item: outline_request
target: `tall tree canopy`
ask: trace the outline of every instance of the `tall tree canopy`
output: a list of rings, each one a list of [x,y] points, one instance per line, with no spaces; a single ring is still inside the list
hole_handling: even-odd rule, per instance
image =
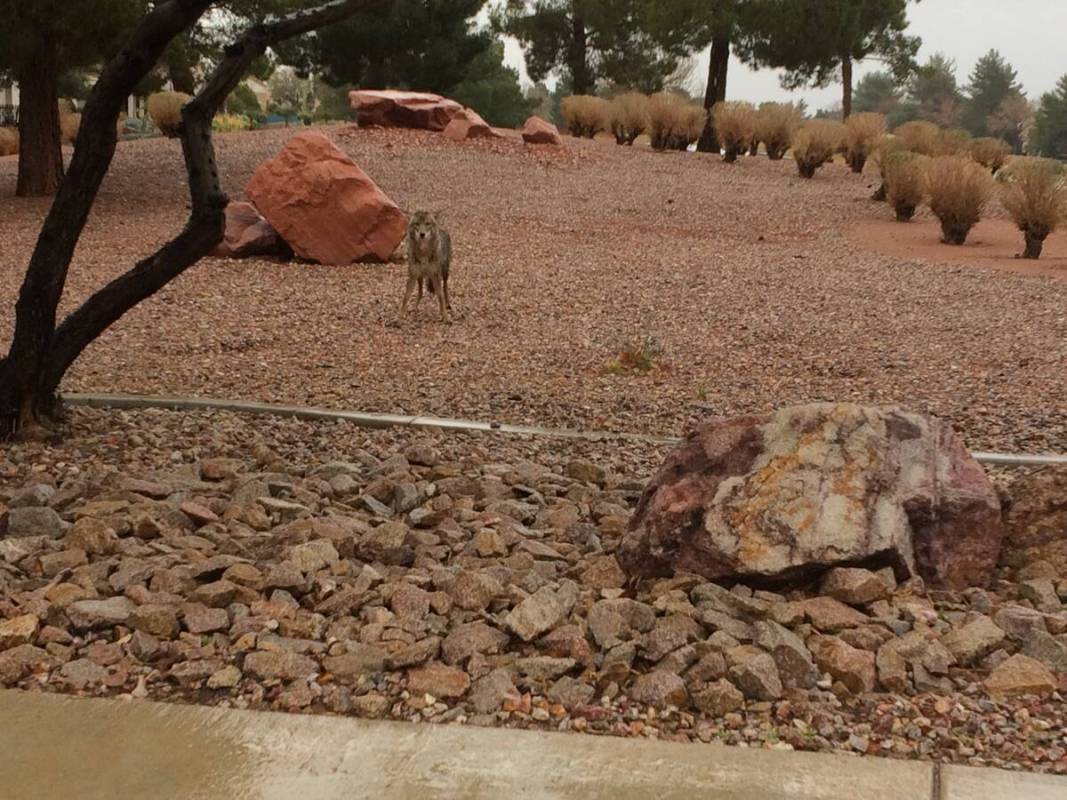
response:
[[[910,102],[915,105],[915,118],[933,122],[946,128],[952,128],[958,126],[962,95],[957,85],[955,61],[939,53],[935,53],[910,76],[907,85],[907,91]]]
[[[495,27],[517,39],[523,48],[528,74],[536,82],[553,75],[567,75],[575,94],[595,93],[598,82],[650,92],[661,90],[689,49],[683,27],[663,25],[655,19],[656,5],[671,6],[671,0],[658,4],[649,0],[508,0],[495,18]]]
[[[1042,95],[1034,120],[1034,124],[1029,143],[1029,150],[1042,156],[1067,159],[1067,75],[1063,75],[1059,80],[1054,90]]]
[[[146,10],[146,0],[0,0],[0,70],[18,82],[20,91],[20,151],[16,192],[20,196],[38,196],[54,194],[63,174],[58,107],[58,86],[62,75],[78,68],[95,65],[116,53],[125,35]]]
[[[504,67],[502,43],[492,31],[474,27],[474,18],[486,4],[486,0],[399,0],[376,11],[280,46],[278,59],[315,73],[332,85],[403,88],[441,93],[471,105],[493,124],[514,124],[528,107],[522,94],[517,72]]]
[[[807,85],[823,87],[840,80],[843,86],[842,112],[847,118],[852,108],[852,73],[854,62],[873,57],[885,61],[893,74],[901,83],[914,68],[914,61],[920,42],[919,38],[906,35],[906,0],[753,0],[750,34],[739,48],[742,58],[755,66],[785,69],[782,83],[785,88],[797,88]]]
[[[1005,59],[994,49],[979,59],[971,73],[966,89],[961,118],[962,126],[974,136],[990,136],[989,117],[996,112],[1004,101],[1014,96],[1023,96],[1022,88],[1016,79],[1018,74]]]

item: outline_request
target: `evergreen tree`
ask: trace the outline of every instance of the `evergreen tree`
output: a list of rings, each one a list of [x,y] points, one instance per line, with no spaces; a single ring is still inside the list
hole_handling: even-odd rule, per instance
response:
[[[916,106],[916,117],[949,128],[958,127],[960,110],[963,98],[957,84],[955,75],[956,67],[955,61],[946,57],[940,53],[935,53],[908,79],[907,90],[909,100]]]
[[[978,60],[970,76],[969,83],[966,89],[961,118],[962,127],[976,137],[989,135],[988,118],[995,113],[1002,103],[1011,96],[1023,96],[1022,88],[1016,80],[1017,73],[994,48]]]
[[[495,26],[501,31],[517,38],[523,48],[527,70],[533,81],[541,81],[550,76],[568,75],[575,94],[595,93],[598,82],[650,92],[661,90],[690,48],[688,31],[684,25],[665,24],[660,17],[663,10],[672,10],[672,0],[658,3],[648,0],[510,0],[495,16]]]
[[[491,125],[505,127],[520,127],[530,114],[535,103],[527,99],[521,88],[518,72],[503,63],[504,55],[503,44],[498,41],[472,64],[471,77],[455,85],[449,92],[449,96],[461,103],[476,110]]]
[[[1067,159],[1067,74],[1059,79],[1054,90],[1042,95],[1034,120],[1034,124],[1029,143],[1029,151],[1042,156]]]
[[[20,196],[53,195],[63,175],[63,167],[58,110],[58,88],[61,76],[79,68],[94,65],[117,52],[124,35],[146,10],[147,0],[0,0],[0,71],[19,83],[20,99],[19,123],[20,148],[16,194]]]
[[[750,23],[747,36],[739,49],[742,58],[754,66],[784,69],[783,87],[793,89],[805,86],[823,87],[840,80],[842,84],[842,115],[847,117],[852,111],[852,73],[854,63],[870,56],[876,56],[888,62],[892,74],[901,82],[915,69],[914,61],[920,42],[919,38],[906,35],[906,0],[753,0],[749,13]]]
[[[886,71],[877,71],[867,74],[857,82],[853,96],[853,112],[874,112],[884,114],[891,129],[905,122],[915,118],[915,107],[905,99],[904,94],[896,79]]]

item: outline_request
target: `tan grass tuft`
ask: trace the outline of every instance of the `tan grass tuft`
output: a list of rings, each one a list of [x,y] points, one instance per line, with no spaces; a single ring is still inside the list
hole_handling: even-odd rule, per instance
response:
[[[1067,181],[1062,163],[1051,159],[1033,158],[1016,158],[1000,174],[1000,201],[1024,235],[1025,248],[1022,257],[1033,259],[1039,258],[1045,238],[1067,219]]]
[[[861,112],[850,115],[845,122],[846,133],[845,138],[847,160],[853,172],[862,173],[866,162],[875,146],[887,130],[885,115],[873,112]]]
[[[590,95],[571,95],[562,100],[560,109],[563,117],[571,134],[578,137],[592,138],[598,133],[609,129],[611,117],[611,104],[605,99]]]
[[[189,95],[178,92],[160,92],[147,97],[147,111],[156,127],[166,136],[173,138],[179,136],[179,128],[181,121],[181,113],[183,106],[192,99]]]
[[[792,150],[800,176],[811,179],[818,168],[831,160],[844,141],[844,125],[840,122],[822,119],[813,119],[804,123],[798,128],[793,137]]]
[[[611,113],[610,128],[618,144],[632,145],[635,140],[649,128],[649,99],[646,95],[635,92],[629,92],[616,96],[611,102]]]
[[[943,241],[950,244],[962,245],[971,229],[980,218],[994,191],[994,180],[988,171],[968,157],[955,155],[946,155],[930,159],[926,168],[928,201],[931,210],[941,222]]]
[[[926,164],[929,158],[909,151],[896,151],[886,156],[884,166],[887,200],[894,209],[897,221],[906,222],[911,220],[926,194]]]
[[[756,112],[752,104],[742,101],[728,101],[715,104],[711,112],[716,135],[723,149],[723,161],[734,162],[738,156],[748,151],[756,132]]]

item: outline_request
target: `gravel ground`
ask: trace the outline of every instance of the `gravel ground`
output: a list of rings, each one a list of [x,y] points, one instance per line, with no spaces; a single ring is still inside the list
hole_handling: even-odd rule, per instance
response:
[[[533,441],[484,435],[438,435],[215,413],[74,411],[63,442],[15,444],[0,453],[0,685],[31,690],[159,699],[233,707],[551,730],[909,758],[1067,773],[1067,580],[1004,573],[985,591],[928,593],[915,581],[899,586],[883,573],[846,569],[831,582],[784,594],[720,588],[689,576],[628,587],[613,554],[641,486],[662,455],[651,445]]]
[[[972,448],[1012,451],[1067,450],[1067,284],[1056,279],[1010,275],[977,268],[931,266],[859,252],[848,244],[845,228],[861,218],[889,218],[888,208],[867,201],[873,179],[851,175],[840,163],[823,169],[813,181],[798,180],[792,163],[747,158],[732,167],[707,156],[619,148],[608,142],[567,142],[566,148],[531,149],[511,141],[454,143],[434,134],[332,127],[324,129],[404,208],[442,209],[455,241],[454,294],[460,317],[451,327],[439,324],[428,306],[400,329],[386,327],[402,294],[404,264],[333,266],[206,260],[122,320],[81,358],[63,385],[68,390],[190,394],[574,427],[597,427],[674,435],[695,415],[766,411],[779,405],[827,399],[898,403],[947,417],[960,427]],[[65,309],[166,240],[186,217],[184,183],[177,142],[154,139],[122,143],[71,270]],[[9,337],[13,302],[45,203],[12,199],[16,161],[0,158],[0,345]],[[216,137],[226,188],[236,197],[256,166],[279,149],[290,132],[280,129]],[[625,339],[654,336],[664,351],[647,375],[613,374],[604,369]]]

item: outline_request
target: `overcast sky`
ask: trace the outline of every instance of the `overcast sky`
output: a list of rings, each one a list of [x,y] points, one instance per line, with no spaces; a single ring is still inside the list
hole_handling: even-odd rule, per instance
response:
[[[1028,97],[1034,101],[1053,88],[1059,77],[1067,73],[1067,0],[922,0],[908,5],[909,33],[922,37],[920,61],[939,50],[957,62],[957,81],[963,86],[976,60],[994,47],[1017,71]],[[728,98],[755,101],[806,99],[809,109],[814,110],[840,102],[840,84],[820,90],[784,91],[779,85],[777,72],[769,70],[753,71],[732,58],[728,79]],[[704,52],[694,72],[694,93],[702,94],[706,80],[707,56]],[[508,42],[505,59],[510,65],[520,67],[522,57],[516,42]],[[856,79],[880,66],[876,61],[857,65]]]

